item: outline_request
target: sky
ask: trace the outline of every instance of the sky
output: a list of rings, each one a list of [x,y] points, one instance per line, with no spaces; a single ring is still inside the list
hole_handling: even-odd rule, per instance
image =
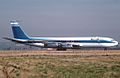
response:
[[[1,38],[4,37],[13,37],[12,34],[11,27],[9,23],[10,20],[18,20],[22,28],[28,35],[33,36],[64,36],[79,37],[98,36],[111,37],[120,42],[120,34],[119,36],[120,30],[120,0],[0,0],[0,39],[2,42],[6,41]]]

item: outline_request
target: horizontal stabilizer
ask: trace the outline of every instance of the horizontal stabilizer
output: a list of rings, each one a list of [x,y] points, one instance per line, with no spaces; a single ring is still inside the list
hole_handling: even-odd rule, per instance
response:
[[[45,43],[49,41],[39,40],[30,40],[18,39],[13,38],[3,37],[3,39],[9,40],[14,42],[23,43]]]
[[[15,42],[22,43],[26,43],[26,40],[15,39],[13,38],[3,37],[3,39],[9,40]]]

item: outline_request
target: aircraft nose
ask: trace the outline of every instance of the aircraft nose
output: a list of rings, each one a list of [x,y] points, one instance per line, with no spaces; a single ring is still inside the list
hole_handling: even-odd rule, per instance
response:
[[[119,42],[118,41],[114,41],[115,45],[118,46]]]
[[[119,41],[117,45],[118,47],[119,43]]]

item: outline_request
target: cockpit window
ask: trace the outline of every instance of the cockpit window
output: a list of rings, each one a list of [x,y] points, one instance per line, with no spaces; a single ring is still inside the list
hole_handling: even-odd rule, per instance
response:
[[[116,41],[112,39],[111,39],[111,41]]]

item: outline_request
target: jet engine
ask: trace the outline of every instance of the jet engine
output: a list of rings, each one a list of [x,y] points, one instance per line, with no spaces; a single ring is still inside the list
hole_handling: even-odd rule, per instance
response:
[[[49,42],[50,43],[45,43],[44,46],[45,47],[58,48],[72,48],[72,45],[70,44],[65,43],[61,43]]]
[[[58,43],[50,42],[46,42],[48,43],[44,43],[44,47],[47,47],[54,48],[58,47]]]

